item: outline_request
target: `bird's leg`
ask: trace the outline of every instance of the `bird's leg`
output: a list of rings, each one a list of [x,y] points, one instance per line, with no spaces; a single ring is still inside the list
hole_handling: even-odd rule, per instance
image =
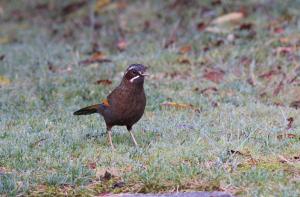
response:
[[[138,145],[134,136],[132,132],[132,126],[127,126],[127,130],[128,130],[131,136],[133,142],[136,147],[138,146]]]
[[[108,138],[109,144],[110,144],[112,149],[114,150],[115,149],[113,143],[112,144],[112,139],[111,132],[112,134],[111,129],[111,127],[108,126],[107,129]]]

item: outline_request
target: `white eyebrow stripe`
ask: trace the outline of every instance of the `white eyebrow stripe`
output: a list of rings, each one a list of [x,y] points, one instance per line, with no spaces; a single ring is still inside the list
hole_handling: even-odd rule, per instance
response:
[[[136,76],[131,79],[130,80],[131,83],[136,79],[140,77],[138,74],[137,76]]]
[[[128,71],[133,69],[137,66],[131,66],[128,70]]]

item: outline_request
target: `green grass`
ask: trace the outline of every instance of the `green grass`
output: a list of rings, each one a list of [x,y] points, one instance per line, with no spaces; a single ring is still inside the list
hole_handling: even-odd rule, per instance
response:
[[[226,191],[236,195],[247,196],[300,196],[300,162],[293,157],[300,155],[300,129],[299,110],[288,107],[291,102],[299,99],[299,84],[287,82],[296,73],[295,68],[299,61],[299,49],[289,54],[276,54],[277,47],[299,46],[300,37],[295,36],[299,31],[299,1],[225,1],[220,5],[211,5],[210,1],[193,1],[187,5],[174,5],[174,1],[130,1],[125,9],[117,10],[112,2],[99,13],[96,20],[103,26],[94,33],[100,48],[112,62],[82,66],[78,62],[88,58],[91,50],[90,26],[84,23],[88,17],[88,6],[83,7],[67,16],[61,16],[59,10],[70,1],[52,3],[48,11],[34,8],[36,4],[46,1],[27,1],[23,4],[18,1],[1,2],[4,12],[0,26],[0,55],[5,54],[4,60],[0,60],[0,75],[9,79],[11,83],[0,85],[0,195],[75,195],[84,196],[104,193],[140,192],[203,191]],[[140,148],[134,148],[126,128],[113,127],[113,140],[117,151],[112,152],[105,136],[86,138],[87,135],[105,134],[105,123],[98,115],[79,117],[72,116],[73,111],[90,104],[99,103],[119,83],[125,68],[132,63],[142,63],[149,66],[152,76],[146,80],[147,107],[144,116],[133,128]],[[221,26],[230,32],[223,34],[197,31],[198,22],[208,22],[220,15],[242,9],[247,9],[248,16],[239,23],[253,23],[254,38],[248,30],[238,31],[239,24]],[[273,97],[273,93],[281,79],[281,75],[274,76],[269,81],[257,76],[279,66],[286,74],[283,90]],[[203,78],[205,69],[219,67],[225,71],[224,80],[217,84]],[[160,106],[165,101],[193,104],[193,109],[180,109]],[[115,46],[120,37],[119,27],[123,28],[128,47],[122,52]],[[175,43],[167,48],[163,47],[174,30],[177,37]],[[212,86],[218,88],[217,92],[207,95],[199,91]],[[110,79],[113,83],[107,86],[94,84],[98,79]],[[278,135],[284,133],[296,134],[298,138],[277,139]],[[193,50],[183,55],[178,52],[183,45],[190,45]],[[247,83],[252,64],[255,86]],[[10,12],[17,9],[26,18],[19,20]],[[293,128],[286,130],[288,117],[294,117]],[[187,58],[191,64],[182,64],[177,60],[182,57]],[[59,70],[55,72],[48,69],[49,61]],[[109,171],[113,177],[104,179],[104,171]],[[285,29],[282,34],[274,33],[276,27]],[[229,33],[235,34],[234,43],[228,40]],[[279,42],[279,38],[288,38],[288,43]],[[144,28],[145,21],[149,21],[149,29]],[[220,40],[224,41],[219,47],[215,43]],[[245,58],[249,59],[248,63],[240,63]],[[71,72],[61,71],[71,67]],[[274,105],[280,102],[283,106]],[[72,36],[64,36],[71,32]]]

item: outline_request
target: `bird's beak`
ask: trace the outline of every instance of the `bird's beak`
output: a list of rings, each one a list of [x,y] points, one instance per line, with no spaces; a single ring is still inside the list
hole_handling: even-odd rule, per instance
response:
[[[139,74],[142,76],[149,76],[149,74],[148,73],[144,73],[140,72]]]

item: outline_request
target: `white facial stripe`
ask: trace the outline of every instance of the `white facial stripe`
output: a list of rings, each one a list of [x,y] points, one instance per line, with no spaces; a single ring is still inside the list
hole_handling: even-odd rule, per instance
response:
[[[131,79],[130,80],[131,83],[136,79],[140,77],[138,74],[137,76],[136,76]]]
[[[128,71],[133,69],[137,66],[131,66],[128,70]]]

